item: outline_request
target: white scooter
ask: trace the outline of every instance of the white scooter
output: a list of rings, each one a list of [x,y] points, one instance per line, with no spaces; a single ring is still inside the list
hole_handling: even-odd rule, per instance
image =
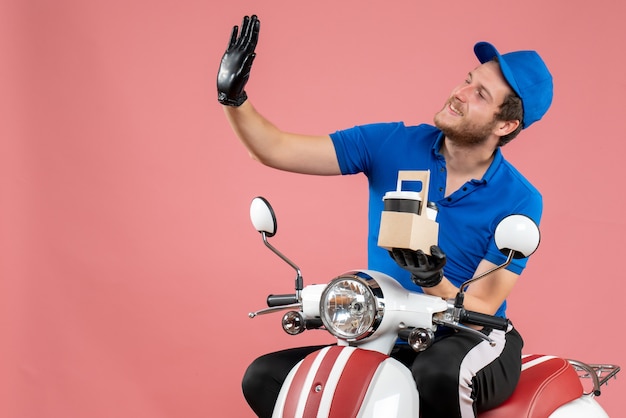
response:
[[[261,234],[265,245],[296,271],[295,293],[288,295],[271,295],[267,297],[268,308],[248,314],[252,319],[258,315],[287,310],[282,319],[282,327],[288,334],[296,335],[308,329],[324,329],[337,338],[337,344],[312,353],[292,369],[282,387],[272,417],[324,417],[351,418],[419,417],[419,398],[414,380],[408,368],[389,356],[397,338],[404,338],[415,351],[425,350],[432,344],[437,327],[449,327],[461,332],[472,333],[494,344],[487,336],[465,325],[470,324],[506,330],[509,320],[466,310],[463,306],[463,294],[469,284],[498,269],[506,267],[514,257],[528,257],[539,246],[539,229],[533,221],[523,215],[510,215],[499,224],[495,233],[496,244],[508,257],[506,262],[462,285],[456,300],[447,301],[437,297],[409,291],[385,274],[369,270],[357,270],[344,273],[325,284],[304,286],[300,269],[267,241],[275,234],[277,225],[274,211],[266,199],[258,197],[251,202],[250,213],[252,223]],[[509,417],[591,418],[608,416],[595,399],[601,392],[601,387],[621,370],[617,365],[594,365],[547,355],[524,355],[520,381],[515,392],[503,405],[480,414],[480,418]],[[586,393],[580,378],[590,378],[592,389]]]

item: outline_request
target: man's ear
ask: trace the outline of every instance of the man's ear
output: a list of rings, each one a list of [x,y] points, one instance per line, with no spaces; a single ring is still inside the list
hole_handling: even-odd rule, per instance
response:
[[[496,126],[495,134],[501,137],[505,136],[514,131],[517,129],[521,122],[518,120],[511,120],[507,121],[500,121]]]

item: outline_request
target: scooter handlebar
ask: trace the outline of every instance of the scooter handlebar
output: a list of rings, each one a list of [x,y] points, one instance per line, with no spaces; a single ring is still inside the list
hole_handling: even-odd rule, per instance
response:
[[[460,322],[464,323],[469,324],[487,327],[493,329],[505,331],[507,330],[511,322],[506,318],[499,317],[495,316],[467,310],[463,310],[461,315]]]
[[[299,302],[297,296],[294,294],[282,294],[280,295],[269,295],[267,298],[267,306],[270,307],[282,306],[287,305],[294,304]]]

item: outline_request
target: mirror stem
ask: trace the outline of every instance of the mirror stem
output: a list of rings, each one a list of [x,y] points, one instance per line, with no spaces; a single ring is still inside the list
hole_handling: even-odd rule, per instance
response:
[[[301,272],[299,267],[290,260],[278,250],[270,244],[267,238],[267,235],[265,231],[261,231],[262,238],[264,243],[267,247],[284,261],[292,267],[296,272],[295,287],[297,300],[301,300],[301,292],[303,288],[303,280]]]
[[[458,293],[455,300],[455,308],[463,308],[464,293],[469,285],[474,282],[481,279],[486,276],[509,265],[513,259],[515,254],[515,250],[509,250],[509,255],[508,253],[507,259],[504,263],[493,268],[479,275],[468,280],[461,285]]]

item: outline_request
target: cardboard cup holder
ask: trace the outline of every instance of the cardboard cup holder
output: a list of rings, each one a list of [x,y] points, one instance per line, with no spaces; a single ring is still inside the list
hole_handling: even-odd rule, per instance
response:
[[[381,220],[378,241],[379,246],[387,249],[396,248],[402,248],[416,250],[421,250],[430,255],[430,246],[438,244],[438,223],[433,219],[433,211],[427,210],[429,179],[430,175],[429,171],[399,171],[396,191],[387,192],[384,197],[384,209],[381,215]],[[419,192],[402,190],[402,183],[407,181],[420,182],[422,186]]]

